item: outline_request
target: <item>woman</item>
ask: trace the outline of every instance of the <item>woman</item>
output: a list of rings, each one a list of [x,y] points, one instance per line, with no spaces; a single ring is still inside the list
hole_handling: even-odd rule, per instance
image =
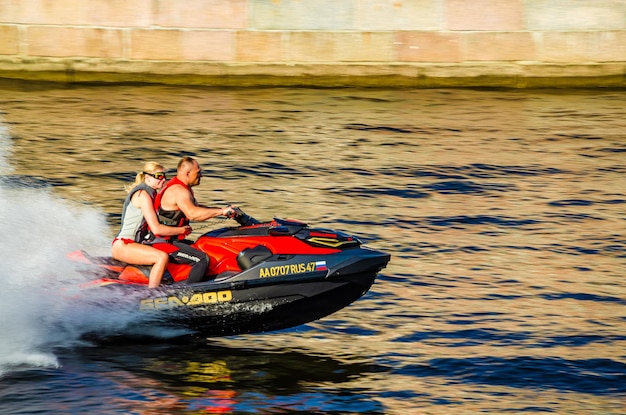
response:
[[[183,226],[177,227],[160,224],[154,209],[153,202],[157,192],[164,185],[166,177],[164,166],[154,162],[147,162],[142,171],[137,174],[133,184],[125,186],[128,194],[124,202],[122,214],[121,228],[112,245],[112,256],[117,260],[136,265],[152,265],[149,277],[149,288],[155,288],[159,286],[168,262],[168,254],[149,245],[143,243],[150,230],[155,234],[166,236],[183,235],[188,235],[192,230],[190,226]]]

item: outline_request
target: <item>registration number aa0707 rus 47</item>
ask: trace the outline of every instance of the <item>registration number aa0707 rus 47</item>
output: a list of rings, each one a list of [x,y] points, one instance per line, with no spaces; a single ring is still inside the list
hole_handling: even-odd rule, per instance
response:
[[[261,278],[278,277],[305,273],[327,271],[326,261],[315,261],[311,262],[291,264],[274,266],[261,268],[259,276]]]

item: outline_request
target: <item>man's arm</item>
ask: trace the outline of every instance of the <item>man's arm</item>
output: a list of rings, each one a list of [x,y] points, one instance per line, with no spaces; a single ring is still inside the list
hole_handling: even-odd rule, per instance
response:
[[[175,191],[174,197],[177,206],[185,215],[190,221],[204,221],[220,215],[227,216],[231,208],[230,207],[222,208],[214,208],[196,205],[197,204],[191,193],[186,189],[181,186],[176,186],[176,188],[172,187],[167,191]]]

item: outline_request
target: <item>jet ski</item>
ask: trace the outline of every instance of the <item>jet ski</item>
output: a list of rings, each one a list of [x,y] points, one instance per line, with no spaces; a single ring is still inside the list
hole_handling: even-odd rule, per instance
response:
[[[200,236],[191,245],[209,255],[209,265],[205,278],[197,283],[185,283],[189,265],[169,263],[161,286],[154,289],[147,289],[149,268],[125,264],[108,257],[93,257],[83,251],[70,253],[70,258],[84,265],[84,270],[92,274],[96,269],[99,278],[82,285],[82,289],[115,291],[114,298],[125,306],[139,311],[151,320],[176,328],[187,329],[198,335],[214,337],[273,331],[293,327],[320,319],[346,307],[368,292],[378,273],[390,262],[390,255],[364,246],[358,237],[338,231],[310,227],[303,221],[276,218],[262,223],[237,208],[234,218],[240,226],[215,229]]]

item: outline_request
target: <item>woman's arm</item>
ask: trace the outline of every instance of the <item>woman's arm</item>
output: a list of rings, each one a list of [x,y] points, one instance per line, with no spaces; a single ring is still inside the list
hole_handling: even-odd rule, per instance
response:
[[[159,222],[156,213],[154,209],[152,200],[146,191],[138,191],[133,197],[133,199],[137,198],[136,201],[151,231],[156,235],[169,236],[184,234],[189,234],[191,231],[191,227],[176,227],[164,225]]]

